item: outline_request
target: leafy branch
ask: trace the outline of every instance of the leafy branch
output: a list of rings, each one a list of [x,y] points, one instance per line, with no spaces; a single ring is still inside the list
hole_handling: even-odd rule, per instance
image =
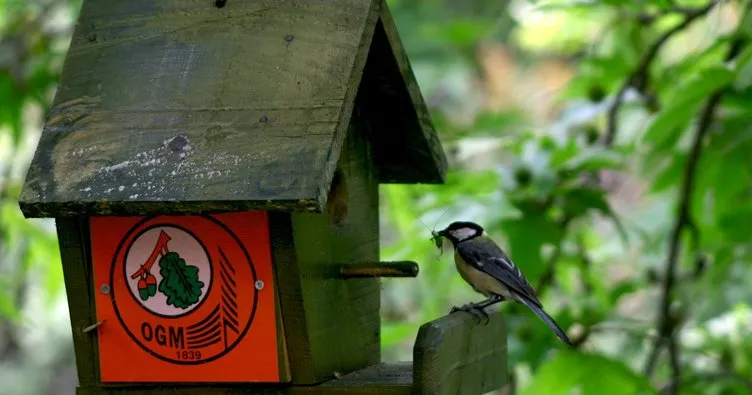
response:
[[[721,88],[710,96],[703,107],[682,179],[678,214],[671,232],[669,248],[665,274],[662,279],[658,316],[656,322],[656,326],[659,336],[654,342],[644,369],[646,375],[651,376],[654,371],[658,355],[664,346],[668,346],[672,377],[677,383],[670,388],[670,394],[678,393],[678,385],[681,375],[679,360],[679,348],[673,335],[679,323],[672,315],[670,309],[673,289],[675,285],[677,264],[681,247],[681,237],[684,230],[690,230],[694,238],[698,237],[698,232],[690,213],[690,207],[692,200],[697,169],[702,152],[704,141],[711,127],[716,110],[720,103],[726,88]],[[738,38],[733,43],[726,57],[726,61],[730,61],[736,57],[746,43],[746,39]],[[748,2],[747,9],[752,4]]]
[[[682,9],[684,17],[682,21],[659,37],[648,49],[639,60],[637,65],[630,75],[626,78],[617,92],[607,114],[607,124],[603,144],[608,147],[612,145],[618,131],[617,118],[627,90],[633,86],[642,91],[649,78],[649,68],[660,50],[671,37],[687,28],[692,22],[705,15],[717,5],[717,0],[712,0],[706,6],[696,9]]]

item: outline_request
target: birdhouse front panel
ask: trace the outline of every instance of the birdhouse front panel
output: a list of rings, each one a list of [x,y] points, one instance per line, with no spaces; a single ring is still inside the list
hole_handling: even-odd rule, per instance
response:
[[[215,215],[128,217],[91,217],[90,222],[96,308],[100,370],[102,382],[280,382],[280,354],[278,346],[278,330],[275,301],[275,287],[266,212],[238,212]]]

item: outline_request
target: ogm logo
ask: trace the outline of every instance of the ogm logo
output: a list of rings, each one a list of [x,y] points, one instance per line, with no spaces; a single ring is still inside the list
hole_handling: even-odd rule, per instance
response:
[[[152,357],[175,366],[204,365],[222,359],[233,351],[243,340],[258,318],[260,294],[272,295],[272,287],[259,287],[258,284],[271,285],[271,267],[265,269],[262,280],[246,245],[235,231],[224,223],[213,216],[157,216],[157,217],[130,219],[129,226],[123,227],[119,238],[109,237],[113,250],[110,258],[107,282],[111,288],[104,304],[102,294],[98,299],[98,316],[104,316],[110,310],[115,321],[101,327],[100,352],[119,343],[122,349],[122,338],[114,339],[105,345],[107,331],[117,323],[133,344]],[[276,353],[276,329],[274,319],[274,300],[273,296],[265,298],[267,307],[263,308],[265,327],[252,333],[270,338],[275,344],[264,347]],[[116,218],[106,222],[92,219],[93,248],[96,256],[96,241],[99,232],[105,232]],[[145,379],[133,381],[168,381],[139,370]],[[112,372],[116,376],[122,373],[113,367]],[[117,361],[118,366],[124,366],[126,361]],[[219,378],[210,381],[233,381]],[[198,381],[190,377],[181,380]],[[101,367],[105,377],[105,366]],[[245,359],[250,357],[246,350]],[[114,361],[116,356],[108,356]]]

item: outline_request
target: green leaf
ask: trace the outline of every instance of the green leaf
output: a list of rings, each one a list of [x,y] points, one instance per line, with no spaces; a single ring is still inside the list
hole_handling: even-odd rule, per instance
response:
[[[729,211],[722,216],[719,221],[719,225],[722,231],[730,242],[748,243],[752,235],[752,227],[749,226],[752,224],[752,205],[745,205]]]
[[[21,142],[22,122],[22,117],[24,101],[24,97],[18,94],[14,86],[12,79],[9,74],[0,73],[0,104],[0,130],[4,126],[8,126],[12,133],[12,140],[15,146]]]
[[[411,336],[415,335],[416,328],[415,324],[399,322],[384,322],[381,329],[381,339],[383,347],[387,347],[392,346],[404,341]]]
[[[528,385],[521,391],[521,395],[535,395],[539,394],[554,395],[567,395],[575,393],[582,395],[619,395],[658,394],[645,377],[637,374],[620,361],[595,354],[580,353],[571,351],[561,351],[541,366]]]
[[[738,25],[739,33],[748,37],[752,38],[752,10],[748,10],[744,16],[742,17],[740,22]]]
[[[568,170],[575,171],[582,171],[606,169],[620,169],[624,167],[624,157],[618,153],[608,150],[602,150],[589,150],[584,152],[565,162],[562,166]]]
[[[550,160],[553,167],[560,167],[569,162],[576,159],[580,149],[575,139],[568,139],[565,144],[559,147],[554,151],[552,152]]]
[[[745,89],[752,86],[752,46],[747,46],[738,57],[735,63],[736,78],[734,82],[734,87],[741,90]]]
[[[169,252],[160,259],[159,263],[162,279],[159,285],[159,291],[167,296],[167,304],[180,308],[185,309],[198,302],[201,295],[204,283],[198,280],[198,274],[199,270],[197,266],[187,265],[184,259],[180,258],[178,254],[174,252]]]
[[[507,251],[516,264],[523,268],[524,275],[534,284],[545,269],[541,254],[541,247],[547,243],[556,245],[562,236],[560,227],[542,213],[526,209],[522,218],[502,221],[502,228],[507,237],[509,245]]]
[[[628,244],[628,239],[627,232],[616,214],[612,209],[607,200],[605,192],[603,189],[584,186],[568,189],[564,194],[566,201],[566,208],[567,212],[570,216],[575,217],[585,214],[589,209],[593,209],[597,210],[610,219],[611,219],[621,236],[623,243]]]
[[[661,192],[671,187],[675,187],[681,183],[683,175],[683,171],[686,163],[687,154],[684,152],[666,152],[662,155],[665,162],[661,166],[652,182],[651,189],[654,192]],[[654,169],[657,167],[651,167]]]
[[[723,67],[713,67],[702,71],[683,85],[678,87],[672,96],[666,99],[667,105],[652,122],[645,133],[643,139],[653,145],[655,149],[663,149],[675,145],[692,118],[703,101],[715,91],[733,82],[735,74],[731,71]]]

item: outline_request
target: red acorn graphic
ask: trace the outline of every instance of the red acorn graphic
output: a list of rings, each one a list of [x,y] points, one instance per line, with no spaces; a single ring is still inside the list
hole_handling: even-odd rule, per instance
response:
[[[150,297],[155,295],[157,290],[157,282],[155,276],[150,273],[144,273],[138,282],[138,286],[139,294],[142,300],[146,300]]]
[[[140,278],[137,284],[140,298],[144,301],[157,294],[157,282],[155,276],[149,272],[160,253],[167,253],[167,243],[171,238],[163,231],[161,231],[157,243],[151,255],[138,271],[130,277],[134,279],[140,277]]]

